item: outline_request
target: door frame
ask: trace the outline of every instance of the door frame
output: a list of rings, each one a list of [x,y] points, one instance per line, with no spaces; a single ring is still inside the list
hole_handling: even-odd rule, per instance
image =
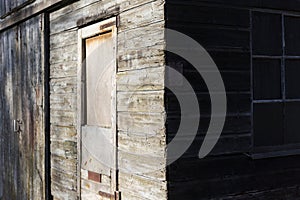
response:
[[[43,60],[41,61],[42,63],[44,74],[44,123],[45,145],[45,159],[44,163],[45,169],[45,176],[44,174],[45,182],[45,199],[48,200],[52,200],[53,198],[52,194],[51,193],[51,162],[51,122],[50,117],[51,119],[50,110],[50,14],[47,12],[41,14],[42,26],[42,34],[43,34],[41,42],[42,47],[41,45],[42,56]]]
[[[85,46],[84,41],[89,38],[111,31],[113,35],[114,41],[115,51],[115,59],[117,54],[117,20],[116,16],[111,18],[85,27],[78,29],[78,57],[77,80],[77,135],[77,172],[77,191],[79,199],[81,199],[81,166],[82,156],[81,152],[82,148],[82,141],[81,143],[82,135],[82,127],[85,122],[85,113],[84,102],[85,100],[84,87],[83,83],[85,82]],[[116,99],[117,95],[116,79],[117,67],[117,62],[116,62],[114,71],[113,84],[113,97],[112,101],[114,110],[112,110],[112,130],[114,135],[112,140],[117,148],[117,103]],[[116,147],[114,150],[115,159],[114,162],[114,168],[111,179],[112,183],[111,193],[114,194],[114,192],[118,190],[118,179],[117,181],[118,173],[117,167],[118,165],[117,160],[118,160]]]

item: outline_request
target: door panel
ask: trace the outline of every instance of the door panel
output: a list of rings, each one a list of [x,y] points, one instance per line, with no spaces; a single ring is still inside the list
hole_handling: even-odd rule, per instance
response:
[[[113,78],[115,58],[114,57],[114,44],[112,35],[112,31],[104,34],[87,39],[86,40],[86,87],[87,93],[86,97],[87,101],[87,125],[103,127],[104,128],[112,128],[112,106],[111,106],[113,86],[112,78]]]
[[[16,185],[16,181],[14,181],[14,172],[13,168],[17,166],[16,164],[17,160],[12,156],[8,156],[16,151],[16,145],[10,141],[15,141],[15,135],[12,134],[13,105],[12,100],[13,102],[12,70],[11,55],[11,51],[6,51],[12,48],[12,42],[8,42],[13,40],[12,35],[18,30],[12,29],[1,34],[0,48],[1,52],[6,52],[5,54],[3,53],[0,55],[1,67],[1,75],[0,79],[1,83],[0,85],[1,89],[0,91],[1,95],[1,122],[0,126],[1,136],[1,141],[0,148],[1,146],[0,163],[1,172],[0,181],[0,199],[9,199],[9,197],[16,200],[16,191],[15,193]]]
[[[2,72],[0,81],[4,91],[1,87],[1,105],[0,110],[2,117],[0,126],[1,144],[0,164],[4,169],[0,178],[0,199],[10,200],[35,199],[44,199],[45,189],[45,168],[44,170],[45,156],[44,113],[43,93],[44,79],[43,75],[42,38],[42,30],[40,26],[42,17],[38,16],[27,21],[12,29],[0,34],[2,49],[4,49],[0,63]],[[14,129],[13,124],[14,120],[19,122]]]
[[[113,137],[112,130],[110,129],[101,128],[96,126],[92,127],[93,126],[86,126],[82,128],[82,168],[87,170],[108,176],[111,176],[111,168],[114,163],[114,152]]]

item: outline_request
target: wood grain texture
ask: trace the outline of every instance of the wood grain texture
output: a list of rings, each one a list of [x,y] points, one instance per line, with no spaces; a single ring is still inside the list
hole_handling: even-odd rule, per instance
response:
[[[76,133],[77,109],[76,105],[80,99],[76,97],[78,95],[77,76],[78,69],[76,63],[80,58],[73,56],[78,54],[77,28],[81,28],[114,16],[119,16],[117,47],[117,60],[118,64],[117,79],[117,113],[120,138],[119,143],[123,153],[118,159],[125,160],[119,164],[124,169],[132,167],[137,163],[132,153],[140,152],[143,146],[147,145],[147,152],[160,155],[158,159],[142,160],[146,168],[155,169],[158,163],[164,163],[166,141],[164,125],[165,114],[164,109],[164,74],[165,56],[162,50],[165,44],[164,37],[164,0],[122,0],[114,1],[106,0],[102,1],[88,0],[83,0],[70,5],[50,14],[50,35],[51,53],[50,57],[51,69],[51,121],[52,127],[51,140],[56,142],[73,141],[77,138]],[[56,171],[52,170],[52,194],[58,199],[75,198],[73,191],[80,192],[83,199],[101,199],[101,195],[96,192],[96,188],[101,186],[104,192],[114,194],[109,191],[110,187],[106,188],[87,180],[87,170],[81,170],[77,175],[81,180],[81,185],[66,184],[63,178],[69,178],[70,172],[76,169],[77,161],[74,157],[79,153],[73,151],[71,159],[65,160],[65,149],[61,146],[52,145],[52,167],[62,169],[59,178]],[[145,175],[135,174],[130,175],[120,174],[118,184],[122,199],[167,199],[166,170],[162,169]],[[136,136],[136,133],[148,134],[149,130],[157,135],[153,138]],[[129,129],[127,123],[131,116],[134,120]],[[151,189],[152,193],[145,197],[146,189]],[[145,185],[143,191],[138,190]],[[78,143],[73,144],[78,147]],[[154,185],[150,186],[153,181]]]
[[[2,170],[1,169],[2,176],[0,179],[0,189],[3,193],[0,192],[0,198],[7,199],[33,199],[40,198],[44,199],[45,189],[44,173],[45,175],[44,163],[45,159],[44,154],[45,143],[44,126],[44,115],[43,86],[44,84],[41,43],[43,35],[41,27],[41,15],[17,26],[12,29],[1,34],[0,39],[2,55],[0,60],[1,66],[2,76],[0,80],[2,88],[1,91],[1,113],[6,113],[2,119],[0,124],[1,132],[1,147],[2,149],[0,157]],[[20,119],[23,121],[21,133],[13,133],[11,122],[15,119]]]
[[[34,16],[41,14],[44,12],[67,4],[73,2],[72,0],[50,0],[46,1],[40,0],[36,0],[35,2],[21,9],[12,10],[11,14],[9,16],[2,20],[0,20],[0,32],[12,27],[17,24],[21,22],[29,19]],[[8,6],[10,3],[8,2],[24,1],[22,0],[15,0],[11,1],[5,1],[5,3],[4,3],[6,7],[5,12],[7,12],[7,10],[10,10]]]

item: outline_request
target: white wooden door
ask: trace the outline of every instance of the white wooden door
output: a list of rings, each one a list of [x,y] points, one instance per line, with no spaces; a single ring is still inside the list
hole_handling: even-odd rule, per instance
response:
[[[116,23],[115,19],[110,19],[79,30],[79,43],[80,61],[79,65],[80,69],[78,73],[80,82],[78,86],[79,99],[79,116],[78,114],[81,147],[80,149],[81,155],[80,161],[81,177],[80,183],[81,189],[81,198],[84,199],[114,198],[116,187],[116,85],[115,81],[116,69]]]

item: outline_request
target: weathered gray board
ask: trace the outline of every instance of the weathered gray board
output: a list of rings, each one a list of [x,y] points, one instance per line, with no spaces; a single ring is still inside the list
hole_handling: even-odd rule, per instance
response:
[[[44,92],[43,57],[43,43],[42,16],[37,16],[15,27],[4,32],[0,33],[0,125],[0,200],[7,200],[38,199],[44,199],[44,190],[45,186],[44,181],[44,151],[45,146],[44,129],[44,100],[43,96]],[[22,131],[18,133],[14,132],[12,121],[18,119],[22,120],[23,124],[21,126]]]

